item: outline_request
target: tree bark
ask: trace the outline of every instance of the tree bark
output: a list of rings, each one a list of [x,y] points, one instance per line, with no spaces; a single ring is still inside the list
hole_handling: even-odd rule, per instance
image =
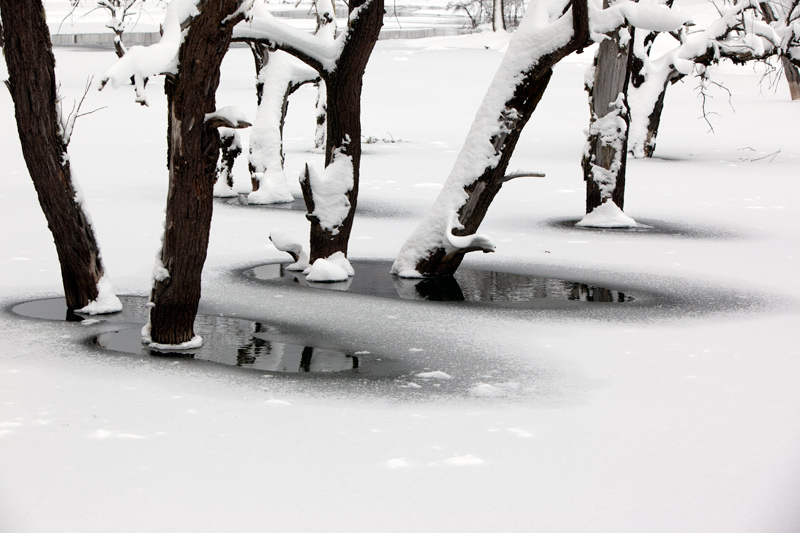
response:
[[[781,59],[786,79],[789,86],[791,99],[794,100],[800,100],[800,69],[796,66],[786,57],[782,55]]]
[[[201,273],[207,252],[213,204],[213,185],[220,142],[218,132],[204,124],[205,115],[216,110],[215,93],[219,82],[221,62],[228,48],[233,27],[238,19],[220,23],[239,8],[240,0],[207,0],[199,5],[200,13],[192,20],[179,52],[177,77],[167,79],[165,86],[168,103],[169,184],[164,237],[160,261],[166,272],[155,280],[151,295],[150,336],[154,343],[176,345],[190,341],[195,337],[193,327],[201,293]]]
[[[483,220],[493,199],[507,179],[506,170],[522,131],[544,94],[552,75],[552,68],[562,59],[573,52],[584,48],[588,43],[589,36],[588,19],[588,7],[585,2],[575,1],[572,5],[572,37],[551,53],[536,57],[517,79],[512,95],[503,105],[496,108],[485,100],[476,120],[486,120],[488,115],[484,115],[484,105],[487,113],[495,113],[500,133],[493,133],[489,140],[498,162],[489,164],[464,190],[466,198],[457,213],[458,223],[462,229],[454,229],[452,233],[456,236],[474,235]],[[393,273],[402,274],[409,259],[404,255],[408,249],[416,261],[414,270],[421,276],[451,276],[456,272],[466,253],[480,248],[469,248],[448,252],[444,244],[430,248],[419,258],[414,250],[422,244],[415,241],[417,235],[412,235],[407,241],[392,268]],[[484,128],[477,127],[471,135],[484,135]],[[422,234],[426,234],[428,230],[424,228],[427,220],[422,223]],[[462,152],[458,159],[470,156]]]
[[[321,226],[314,214],[313,192],[308,179],[302,188],[311,223],[310,236],[310,262],[341,252],[347,255],[348,244],[356,208],[359,184],[361,149],[361,97],[364,72],[383,23],[384,0],[359,0],[350,3],[351,12],[357,9],[366,10],[354,20],[334,72],[322,73],[326,86],[326,106],[328,111],[325,156],[325,166],[329,166],[337,153],[351,157],[353,168],[353,187],[346,195],[350,208],[348,214],[339,226],[329,229]]]
[[[623,210],[629,117],[627,102],[627,89],[630,78],[632,54],[630,45],[621,43],[619,32],[614,32],[613,36],[600,43],[595,62],[595,72],[593,86],[587,89],[590,96],[591,121],[587,155],[583,158],[582,163],[586,185],[586,214],[610,198],[619,208]],[[599,122],[606,117],[613,118],[615,113],[618,117],[615,133],[609,134],[610,127],[601,127],[599,132],[595,130]],[[633,27],[627,26],[631,36],[627,41],[633,38]]]
[[[8,87],[15,105],[16,120],[23,154],[49,228],[53,236],[61,268],[62,279],[68,310],[82,309],[98,297],[98,282],[103,276],[104,271],[94,232],[80,203],[76,199],[65,140],[62,135],[56,107],[58,99],[54,67],[55,63],[44,9],[41,0],[0,0],[4,41],[4,52],[9,74]]]

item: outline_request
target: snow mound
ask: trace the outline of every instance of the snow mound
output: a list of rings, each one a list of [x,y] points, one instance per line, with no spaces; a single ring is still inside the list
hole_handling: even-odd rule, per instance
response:
[[[452,379],[452,376],[444,372],[440,371],[432,371],[430,372],[425,372],[416,374],[416,377],[427,379],[434,379],[447,380]]]
[[[582,220],[575,224],[579,227],[608,228],[628,228],[637,226],[636,220],[624,214],[622,210],[612,201],[608,200],[584,216]]]
[[[469,389],[469,394],[474,397],[487,398],[499,398],[508,396],[519,390],[520,386],[518,383],[510,382],[493,384],[485,383],[478,383]]]
[[[122,303],[116,295],[108,278],[104,276],[100,280],[97,285],[98,291],[98,295],[97,299],[90,302],[83,308],[76,311],[91,315],[115,313],[122,311]]]
[[[349,277],[347,271],[334,261],[332,260],[320,258],[315,261],[312,266],[304,271],[307,276],[307,281],[314,282],[331,283],[336,282],[347,281]]]

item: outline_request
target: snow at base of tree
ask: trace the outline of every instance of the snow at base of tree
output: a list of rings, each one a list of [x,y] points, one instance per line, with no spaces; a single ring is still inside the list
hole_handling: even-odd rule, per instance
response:
[[[628,228],[637,226],[636,221],[624,213],[613,201],[609,199],[586,215],[575,225],[581,227],[608,228]]]
[[[216,198],[230,198],[237,197],[238,193],[231,187],[230,187],[225,179],[218,179],[216,183],[214,184],[213,195]]]
[[[121,311],[123,307],[121,302],[116,295],[112,285],[107,276],[103,276],[97,284],[98,294],[97,300],[90,301],[88,305],[76,311],[78,312],[92,315],[116,313]]]
[[[304,271],[307,281],[329,283],[336,282],[347,281],[349,277],[347,271],[335,262],[328,259],[319,258],[312,265]]]
[[[355,276],[355,272],[350,262],[342,252],[337,252],[325,259],[318,259],[309,267],[305,269],[303,273],[307,276],[307,281],[318,282],[334,282],[347,281],[349,277]]]
[[[283,169],[279,166],[271,166],[264,172],[257,172],[250,175],[259,182],[259,190],[250,192],[247,197],[248,204],[261,205],[288,203],[292,203],[294,198],[289,189],[287,181]]]
[[[156,343],[152,341],[151,332],[151,324],[149,320],[141,329],[142,344],[147,346],[149,348],[161,351],[173,351],[195,349],[202,347],[203,343],[203,339],[202,336],[196,335],[190,340],[179,344],[166,344]],[[153,307],[152,301],[147,307]]]
[[[175,344],[163,344],[152,342],[147,343],[148,348],[160,351],[175,351],[201,348],[203,344],[203,338],[196,334],[191,340],[183,343]]]

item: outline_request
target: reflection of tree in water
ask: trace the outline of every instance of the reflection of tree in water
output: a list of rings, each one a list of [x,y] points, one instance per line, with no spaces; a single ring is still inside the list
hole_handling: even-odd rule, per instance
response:
[[[247,338],[238,345],[235,366],[246,367],[255,367],[265,370],[284,372],[339,371],[359,368],[358,357],[340,352],[307,346],[303,347],[272,341],[253,335],[260,333],[269,333],[269,329],[259,322],[255,322],[248,334]],[[312,362],[317,362],[317,368],[312,368]],[[318,361],[313,360],[316,354]]]
[[[466,300],[475,301],[499,301],[520,302],[538,298],[551,298],[592,302],[624,302],[632,300],[622,293],[604,288],[552,278],[520,275],[489,271],[463,270],[456,273],[456,279]]]

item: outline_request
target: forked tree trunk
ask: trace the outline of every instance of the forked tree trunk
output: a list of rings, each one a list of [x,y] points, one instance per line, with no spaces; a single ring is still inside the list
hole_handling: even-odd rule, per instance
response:
[[[583,158],[582,163],[586,185],[586,214],[610,198],[619,208],[623,210],[626,167],[629,114],[627,104],[627,91],[630,78],[631,48],[627,43],[631,40],[634,29],[628,26],[631,38],[622,43],[618,32],[600,43],[595,60],[595,72],[593,86],[589,88],[591,120],[587,154]],[[604,2],[604,7],[608,7],[608,2]]]
[[[384,0],[358,0],[350,3],[351,12],[357,9],[365,9],[354,21],[334,71],[323,75],[326,87],[327,126],[325,156],[325,167],[329,166],[337,154],[352,157],[353,175],[353,188],[345,194],[350,205],[349,212],[340,225],[333,228],[323,227],[314,215],[313,188],[309,179],[302,181],[301,185],[311,224],[310,235],[310,262],[341,252],[347,255],[348,244],[356,208],[359,183],[361,151],[361,97],[364,72],[382,26],[384,10]]]
[[[14,101],[17,126],[23,154],[49,228],[53,236],[59,260],[67,307],[72,310],[83,308],[98,297],[98,283],[104,271],[94,232],[80,203],[76,202],[76,193],[72,181],[65,143],[59,123],[56,105],[58,99],[50,34],[41,0],[0,0],[4,40],[4,52],[9,74],[7,85]]]
[[[160,260],[165,270],[155,280],[151,295],[150,336],[154,343],[176,345],[190,341],[195,337],[193,327],[201,293],[201,274],[208,247],[213,201],[213,183],[220,142],[218,132],[204,123],[205,114],[216,111],[215,93],[219,83],[220,65],[229,45],[233,26],[238,20],[231,20],[223,25],[221,21],[236,11],[241,0],[207,0],[199,5],[200,14],[192,20],[179,52],[178,75],[167,79],[165,85],[168,103],[169,184],[164,237]]]

